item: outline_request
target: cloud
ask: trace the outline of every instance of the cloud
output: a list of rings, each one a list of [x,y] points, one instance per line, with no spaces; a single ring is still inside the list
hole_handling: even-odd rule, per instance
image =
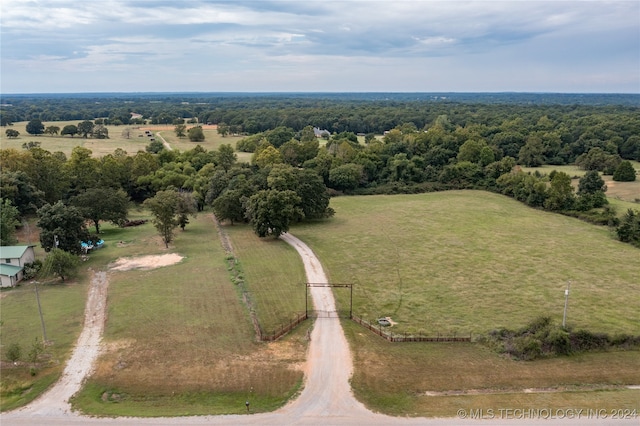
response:
[[[0,6],[0,41],[2,45],[2,91],[73,91],[73,84],[96,85],[95,90],[117,90],[130,75],[144,76],[144,90],[184,90],[197,86],[199,90],[245,90],[256,90],[261,83],[265,90],[301,90],[313,83],[315,90],[409,90],[471,90],[529,90],[546,86],[551,90],[640,91],[640,21],[640,3],[635,1],[401,1],[233,1],[186,0],[182,1],[109,0],[85,1],[53,0],[45,1],[3,0]],[[181,72],[199,81],[194,84],[179,78]],[[219,84],[201,87],[213,74]],[[179,81],[166,88],[173,78]]]

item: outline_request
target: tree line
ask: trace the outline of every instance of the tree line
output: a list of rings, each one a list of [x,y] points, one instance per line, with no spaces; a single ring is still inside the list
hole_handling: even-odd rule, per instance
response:
[[[88,148],[75,147],[69,157],[60,152],[50,152],[35,144],[26,144],[23,150],[7,149],[0,150],[3,227],[3,244],[11,243],[12,230],[24,215],[38,214],[43,248],[78,252],[79,242],[90,237],[83,223],[92,222],[98,235],[100,221],[125,222],[129,202],[144,203],[154,214],[154,223],[166,245],[173,239],[173,229],[187,225],[189,216],[210,206],[221,220],[250,223],[259,236],[280,235],[295,221],[319,219],[334,214],[328,203],[330,195],[422,192],[459,188],[475,188],[503,193],[534,207],[572,215],[595,222],[615,226],[620,240],[640,245],[640,213],[630,210],[620,222],[604,196],[606,188],[599,173],[612,174],[616,180],[633,180],[637,178],[629,159],[637,159],[640,152],[638,118],[626,106],[614,114],[610,107],[596,108],[597,114],[578,112],[567,122],[544,106],[544,115],[534,106],[521,116],[512,117],[511,106],[496,106],[500,112],[495,118],[487,116],[492,104],[475,111],[475,120],[460,120],[458,107],[468,115],[472,105],[458,105],[421,126],[414,121],[403,122],[379,135],[367,132],[363,138],[352,131],[333,132],[323,140],[317,137],[311,124],[298,129],[281,125],[247,136],[238,142],[238,148],[253,153],[251,163],[238,163],[233,146],[227,144],[209,152],[201,146],[183,152],[161,149],[130,154],[121,149],[97,159]],[[569,176],[562,172],[554,172],[548,175],[525,173],[518,166],[575,163],[588,171],[574,190]],[[47,223],[51,218],[64,218],[64,225],[78,228],[61,236],[59,222]],[[405,111],[411,105],[402,105],[397,111]]]

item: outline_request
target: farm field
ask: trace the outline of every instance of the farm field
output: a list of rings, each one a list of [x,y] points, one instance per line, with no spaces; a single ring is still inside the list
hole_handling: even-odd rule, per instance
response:
[[[306,344],[304,336],[310,323],[306,323],[285,339],[269,344],[255,342],[255,335],[246,307],[242,304],[238,289],[231,283],[224,253],[210,214],[201,214],[184,231],[177,234],[173,251],[185,257],[178,265],[147,271],[114,272],[110,274],[109,309],[104,341],[108,349],[100,359],[96,372],[84,390],[74,401],[74,405],[87,413],[107,415],[164,416],[195,414],[242,413],[245,399],[251,399],[253,412],[270,411],[283,404],[300,386],[303,373],[297,366],[304,361]],[[146,245],[158,246],[158,252],[163,251],[157,237],[146,236]],[[284,260],[287,255],[277,255]]]
[[[628,296],[639,292],[640,265],[636,248],[615,241],[606,230],[566,217],[530,209],[511,199],[494,194],[474,191],[456,191],[430,194],[333,198],[331,204],[337,215],[328,222],[294,226],[291,232],[309,244],[322,260],[331,282],[354,282],[354,313],[368,319],[389,316],[398,324],[391,327],[398,332],[454,335],[482,334],[499,327],[517,329],[539,315],[550,315],[557,324],[562,321],[564,290],[571,279],[568,326],[604,332],[640,334],[640,301]],[[554,407],[578,406],[587,408],[614,407],[638,408],[640,391],[623,389],[619,385],[640,383],[640,351],[598,353],[529,362],[510,361],[479,344],[444,344],[390,343],[346,319],[343,324],[354,355],[354,376],[352,383],[356,396],[374,410],[396,415],[455,417],[457,408]],[[333,292],[344,308],[348,304],[348,294],[338,289]],[[554,391],[523,393],[525,388]]]
[[[230,236],[236,257],[240,260],[240,264],[246,280],[246,286],[263,330],[268,333],[287,323],[305,310],[306,280],[305,272],[299,256],[291,246],[279,240],[269,239],[259,239],[248,226],[227,226],[223,227],[224,231]]]
[[[562,320],[565,287],[572,281],[567,324],[571,327],[610,333],[640,333],[640,299],[628,298],[640,290],[640,266],[637,249],[614,239],[607,228],[594,226],[575,219],[529,208],[507,197],[480,191],[452,191],[431,194],[332,198],[331,205],[336,211],[335,218],[325,222],[293,226],[291,232],[312,246],[324,264],[332,282],[354,284],[354,313],[366,319],[388,316],[397,323],[391,330],[399,332],[468,336],[501,327],[519,328],[540,315],[549,315],[556,323]],[[348,306],[348,294],[335,291],[339,304]]]
[[[80,330],[90,270],[109,270],[109,265],[117,259],[172,253],[179,254],[185,258],[178,264],[150,270],[110,271],[108,275],[110,281],[108,315],[103,342],[106,349],[99,361],[94,375],[73,402],[75,407],[92,414],[145,416],[224,413],[243,412],[245,399],[251,398],[253,412],[270,411],[284,403],[300,386],[303,374],[299,367],[304,360],[307,342],[306,333],[312,323],[306,321],[290,335],[274,343],[256,343],[254,331],[238,291],[231,282],[223,250],[210,214],[204,213],[193,219],[184,232],[179,231],[170,250],[165,250],[151,223],[133,228],[119,228],[103,224],[105,248],[92,253],[75,281],[66,285],[44,286],[40,291],[47,323],[55,321],[48,333],[56,359],[54,366],[42,370],[35,378],[29,377],[28,368],[2,370],[2,411],[25,404],[31,395],[35,396],[56,379]],[[35,299],[32,286],[24,285],[15,290],[2,292],[3,343],[24,336],[23,348],[28,349],[34,336],[41,336],[41,331],[37,311],[25,311],[24,305],[35,309]],[[296,254],[285,250],[273,260],[282,264],[299,262]],[[130,214],[132,218],[148,218],[148,214],[142,211]],[[264,293],[257,282],[252,289],[259,295]],[[249,277],[257,275],[249,266],[246,270]],[[292,274],[292,286],[302,281]],[[285,248],[285,242],[273,241],[275,245]],[[281,276],[279,283],[288,285],[286,277]],[[264,281],[273,290],[273,282]],[[251,229],[245,228],[247,234],[253,235]]]
[[[631,161],[636,171],[637,177],[636,181],[630,182],[617,182],[613,180],[611,175],[601,175],[607,186],[606,196],[611,200],[618,200],[624,202],[619,210],[626,211],[627,208],[633,208],[640,209],[638,205],[640,201],[640,162],[635,161]],[[555,170],[564,172],[571,176],[573,186],[577,189],[580,177],[584,176],[586,170],[581,169],[574,165],[555,166],[553,165],[545,165],[538,167],[523,167],[522,170],[526,172],[533,173],[537,172],[548,175],[551,171]],[[627,204],[625,203],[635,203],[635,205]]]
[[[144,134],[144,130],[150,130],[155,136],[159,133],[173,149],[184,151],[192,149],[198,144],[208,150],[216,150],[221,144],[230,144],[235,150],[235,144],[241,138],[233,136],[223,137],[217,133],[216,126],[212,125],[203,126],[205,141],[197,143],[191,142],[187,137],[179,138],[174,133],[174,126],[154,125],[121,125],[117,126],[107,125],[109,139],[100,139],[84,138],[77,135],[72,138],[70,136],[30,135],[26,132],[27,122],[17,122],[10,127],[20,132],[20,136],[16,138],[7,138],[4,134],[4,130],[0,137],[2,141],[2,149],[11,148],[22,149],[22,144],[32,141],[40,142],[42,148],[52,152],[61,151],[69,157],[74,146],[82,146],[91,150],[94,157],[100,157],[114,152],[116,148],[121,148],[131,155],[140,150],[144,151],[149,142],[148,138]],[[46,126],[56,125],[62,129],[66,125],[77,125],[80,121],[74,120],[72,121],[50,122],[42,122]],[[123,134],[124,129],[131,129],[130,137],[126,138]],[[248,158],[246,153],[238,153],[239,160]],[[194,125],[187,124],[187,129]]]

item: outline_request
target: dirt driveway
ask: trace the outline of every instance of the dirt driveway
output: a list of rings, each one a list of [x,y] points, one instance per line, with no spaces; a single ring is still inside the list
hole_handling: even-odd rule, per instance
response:
[[[92,364],[99,354],[100,338],[103,330],[106,306],[107,274],[103,272],[96,272],[93,277],[86,307],[85,325],[71,358],[59,382],[41,397],[32,403],[18,410],[0,415],[0,422],[3,426],[16,425],[182,425],[322,425],[430,425],[493,424],[526,426],[524,425],[586,424],[637,425],[636,420],[575,419],[483,421],[456,418],[448,419],[407,418],[391,417],[371,412],[353,397],[349,383],[353,366],[350,350],[338,318],[320,318],[316,320],[311,336],[306,371],[304,388],[299,397],[275,412],[250,415],[206,416],[170,418],[93,418],[81,416],[71,411],[67,400],[80,389],[83,379],[90,374]],[[280,237],[295,248],[303,260],[308,282],[327,283],[327,278],[318,259],[308,246],[289,233]],[[335,311],[335,302],[330,287],[311,287],[311,293],[314,306],[317,310]]]

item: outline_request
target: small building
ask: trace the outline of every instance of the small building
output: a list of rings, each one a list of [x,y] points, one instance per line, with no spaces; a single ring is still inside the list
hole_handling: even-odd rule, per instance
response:
[[[4,246],[0,247],[0,287],[14,287],[17,283],[23,279],[23,271],[25,265],[34,262],[35,258],[34,246],[30,245],[23,246]]]
[[[321,129],[317,127],[314,127],[313,129],[315,137],[318,138],[326,137],[330,136],[330,132],[329,131],[325,129]]]

